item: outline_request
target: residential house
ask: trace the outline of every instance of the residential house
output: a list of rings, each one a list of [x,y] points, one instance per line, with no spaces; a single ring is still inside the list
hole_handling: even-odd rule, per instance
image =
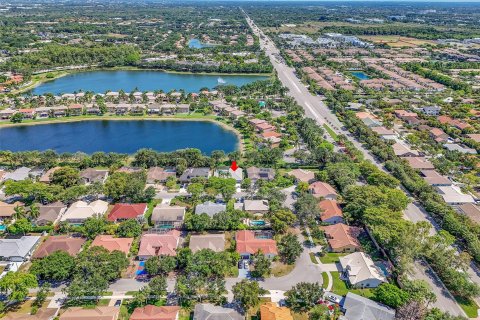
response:
[[[419,156],[419,152],[415,150],[412,150],[408,147],[402,143],[396,142],[398,143],[393,144],[392,147],[395,155],[399,157],[417,157]]]
[[[425,106],[420,108],[420,111],[424,114],[430,116],[437,116],[440,114],[441,108],[441,107],[434,105],[436,106]]]
[[[83,106],[79,104],[73,104],[69,106],[68,107],[68,112],[69,116],[79,116],[83,114]]]
[[[160,234],[144,234],[141,238],[140,245],[138,253],[138,260],[146,260],[151,257],[156,256],[166,255],[171,256],[176,256],[176,248],[178,247],[180,240],[180,231],[176,230],[171,230],[167,232]]]
[[[345,298],[342,302],[341,306],[344,311],[344,320],[395,320],[395,310],[369,299],[353,293],[352,292],[348,292]]]
[[[27,109],[19,109],[18,112],[22,114],[25,119],[32,119],[34,118],[36,114],[36,110],[34,109],[29,108]]]
[[[217,213],[226,211],[226,204],[219,203],[215,203],[210,201],[207,201],[207,202],[200,204],[195,207],[195,215],[199,215],[203,213],[207,214],[208,216],[212,218]]]
[[[327,183],[319,181],[318,181],[309,185],[309,192],[314,196],[318,198],[322,198],[332,200],[336,200],[338,195],[334,188],[330,185]]]
[[[479,224],[480,224],[480,208],[478,205],[471,203],[466,203],[459,206],[458,207],[461,213],[466,215],[467,216],[473,221]]]
[[[477,154],[476,150],[472,148],[462,145],[454,143],[447,143],[443,145],[445,149],[446,149],[450,151],[456,151],[465,154]]]
[[[109,221],[116,222],[123,221],[129,219],[136,219],[143,222],[144,216],[148,208],[146,203],[138,203],[134,204],[122,203],[116,203],[108,215],[107,220]]]
[[[446,203],[450,205],[459,205],[467,203],[475,203],[475,199],[469,194],[464,194],[458,186],[452,185],[450,186],[437,186],[436,188]]]
[[[111,252],[116,250],[125,253],[125,256],[129,254],[134,238],[116,238],[111,235],[98,235],[91,244],[91,247],[97,246],[102,247]]]
[[[357,237],[361,234],[361,228],[353,227],[346,225],[342,223],[322,227],[323,231],[324,231],[331,251],[336,253],[347,252],[353,252],[357,251],[361,249],[361,245]]]
[[[67,208],[63,203],[59,202],[54,202],[56,203],[52,203],[45,205],[39,205],[39,214],[35,221],[36,225],[41,226],[50,225],[54,225],[65,212]]]
[[[259,251],[260,251],[264,254],[270,258],[272,258],[278,254],[277,246],[276,245],[276,241],[272,239],[261,238],[257,237],[256,232],[249,230],[241,230],[236,233],[236,251],[240,254],[243,259],[249,259],[253,255]]]
[[[387,140],[394,140],[397,136],[397,135],[393,130],[385,128],[386,127],[380,126],[379,127],[375,127],[371,128],[371,130],[377,133],[382,139]]]
[[[176,170],[171,168],[170,169],[166,169],[158,167],[152,167],[147,170],[147,183],[149,184],[162,183],[166,182],[167,178],[172,176],[176,178]]]
[[[437,171],[433,170],[421,170],[420,173],[423,178],[429,185],[434,186],[449,186],[453,185],[452,181],[447,177],[440,175]]]
[[[210,168],[203,167],[205,168],[187,168],[179,178],[180,182],[185,183],[186,183],[190,182],[192,178],[204,178],[208,179],[211,175]]]
[[[190,235],[189,247],[192,251],[194,253],[203,249],[208,249],[212,250],[216,252],[220,252],[225,250],[225,234],[221,233],[216,234],[210,233],[212,234],[198,235]]]
[[[75,237],[71,237],[67,235],[61,235],[57,236],[51,236],[47,238],[44,242],[40,244],[38,248],[33,255],[33,259],[43,258],[50,255],[56,251],[62,251],[67,252],[70,256],[75,256],[81,251],[82,247],[86,241],[84,238]]]
[[[315,173],[311,171],[303,169],[294,169],[288,173],[289,175],[294,177],[297,183],[300,182],[308,183],[309,184],[313,183],[315,180]]]
[[[449,135],[445,133],[442,129],[438,128],[431,128],[429,131],[429,133],[432,139],[439,143],[443,143],[449,140]]]
[[[218,306],[211,304],[201,303],[203,304],[196,304],[194,311],[193,320],[217,320],[215,319],[222,320],[245,320],[245,316],[244,316],[234,309],[230,308],[226,308]]]
[[[478,143],[480,143],[480,134],[467,134],[466,136],[470,139]]]
[[[342,278],[348,281],[351,286],[358,288],[375,288],[387,281],[385,276],[379,267],[376,266],[371,258],[363,252],[356,252],[339,258],[342,269]]]
[[[243,210],[249,213],[254,214],[263,214],[268,213],[269,209],[269,204],[268,200],[244,200],[244,203]]]
[[[4,176],[3,180],[6,181],[10,180],[17,181],[22,181],[28,178],[29,178],[32,169],[25,167],[21,167],[11,172],[7,172]]]
[[[15,212],[15,208],[20,206],[24,206],[24,204],[20,202],[16,202],[12,204],[7,203],[0,201],[0,220],[3,220],[10,219],[14,216]]]
[[[336,200],[326,199],[319,202],[319,206],[321,210],[320,219],[325,223],[332,224],[343,223],[344,221],[343,216],[343,212]]]
[[[275,170],[271,168],[264,168],[250,167],[246,169],[247,171],[247,177],[255,184],[257,180],[261,180],[272,181],[275,177]]]
[[[285,307],[280,307],[274,302],[266,302],[260,306],[260,319],[263,320],[294,320],[294,319],[291,312],[289,308]]]
[[[186,208],[181,206],[171,206],[168,204],[158,204],[154,209],[150,220],[155,224],[155,228],[162,229],[169,229],[180,228],[183,224],[184,219],[186,210]]]
[[[119,320],[120,308],[112,306],[113,307],[107,306],[98,306],[94,308],[71,307],[67,309],[64,313],[60,315],[59,320]]]
[[[239,183],[243,180],[243,169],[239,167],[238,167],[234,170],[230,167],[222,167],[215,170],[214,175],[216,177],[220,177],[231,178],[235,179],[236,182]]]
[[[91,184],[97,182],[99,182],[103,184],[106,180],[108,176],[108,170],[99,170],[91,168],[88,168],[80,172],[80,179],[86,184]]]
[[[48,170],[40,177],[39,182],[45,183],[48,184],[50,183],[54,172],[60,169],[62,167],[55,167]]]
[[[180,306],[165,306],[145,305],[147,306],[135,308],[129,319],[132,320],[178,320],[179,316]]]
[[[434,166],[427,158],[423,157],[404,157],[405,161],[407,161],[412,168],[418,170],[434,170],[435,168]]]
[[[21,262],[28,260],[33,252],[39,241],[41,237],[37,236],[22,236],[21,238],[7,239],[0,239],[0,261]]]
[[[108,208],[108,203],[104,201],[100,200],[96,200],[89,204],[83,201],[78,201],[72,204],[67,210],[60,220],[65,221],[72,224],[82,224],[88,218],[98,215],[103,216],[107,212]]]
[[[58,309],[54,308],[44,308],[37,310],[36,314],[29,314],[21,313],[18,311],[14,311],[2,318],[2,320],[53,320],[56,316],[58,312]]]

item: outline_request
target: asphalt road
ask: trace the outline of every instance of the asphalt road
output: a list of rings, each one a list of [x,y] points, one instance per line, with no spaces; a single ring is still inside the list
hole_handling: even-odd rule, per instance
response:
[[[322,100],[322,97],[313,95],[309,92],[307,87],[297,78],[295,70],[284,63],[279,51],[274,44],[254,23],[247,15],[247,21],[253,31],[260,39],[260,46],[269,57],[272,64],[277,72],[279,78],[284,86],[290,90],[288,94],[296,100],[298,104],[304,108],[306,116],[316,120],[319,125],[327,124],[335,133],[344,135],[353,143],[355,147],[361,151],[366,159],[372,161],[379,169],[386,171],[382,164],[377,161],[363,145],[349,135],[348,131],[342,129],[343,125]],[[412,275],[413,278],[426,280],[437,297],[437,301],[434,306],[453,315],[460,315],[465,316],[465,314],[440,281],[432,276],[433,272],[428,266],[421,267],[417,265]],[[405,218],[413,222],[426,221],[432,224],[431,234],[436,233],[436,228],[428,214],[410,197],[412,202],[407,208],[404,213]],[[472,269],[468,274],[475,275],[478,279],[472,278],[473,280],[480,284],[480,278]]]

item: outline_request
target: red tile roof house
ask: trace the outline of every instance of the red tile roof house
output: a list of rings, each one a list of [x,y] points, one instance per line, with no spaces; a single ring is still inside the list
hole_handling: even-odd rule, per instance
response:
[[[33,109],[19,109],[19,113],[21,113],[24,117],[25,118],[33,118],[35,114],[35,110]]]
[[[51,236],[44,241],[33,254],[34,259],[42,258],[51,254],[56,251],[62,251],[67,252],[70,256],[75,256],[81,251],[82,247],[86,240],[82,238],[76,238],[70,237],[66,235],[60,235],[58,236]]]
[[[179,243],[180,239],[180,231],[176,230],[172,230],[168,232],[163,234],[144,234],[141,239],[138,255],[138,260],[146,260],[151,257],[156,256],[166,255],[171,256],[176,256],[176,249]]]
[[[254,232],[249,230],[243,230],[236,233],[236,251],[240,254],[242,258],[248,259],[252,255],[260,251],[268,257],[271,258],[275,257],[278,253],[276,241],[272,239],[264,239],[256,238]]]
[[[130,317],[130,320],[174,320],[178,319],[178,316],[180,308],[179,306],[163,306],[159,307],[152,305],[147,305],[143,307],[136,308]]]
[[[123,221],[128,219],[132,219],[143,220],[145,214],[147,210],[147,203],[130,204],[122,203],[116,203],[108,215],[107,220],[109,221],[116,222]]]
[[[318,181],[311,184],[310,184],[309,188],[309,192],[314,196],[318,198],[330,199],[331,200],[336,200],[337,196],[337,194],[334,188],[330,185],[327,183]]]
[[[360,251],[361,247],[358,237],[361,232],[361,228],[348,226],[342,223],[322,227],[325,233],[331,251],[339,253],[342,252],[351,252]]]
[[[97,246],[102,247],[106,249],[111,252],[116,250],[124,253],[128,255],[134,239],[132,238],[115,238],[110,235],[98,235],[91,244],[91,247]]]
[[[322,200],[319,204],[320,209],[322,210],[320,217],[322,221],[322,222],[332,224],[343,223],[344,221],[343,216],[343,212],[336,200],[331,200],[325,199],[327,200]]]

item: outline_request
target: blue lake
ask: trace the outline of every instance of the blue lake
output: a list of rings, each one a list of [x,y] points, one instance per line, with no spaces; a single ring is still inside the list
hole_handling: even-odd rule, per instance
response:
[[[197,92],[202,88],[207,88],[212,89],[220,84],[224,80],[223,84],[241,86],[256,81],[268,79],[268,76],[250,75],[224,75],[204,74],[172,73],[150,70],[123,70],[119,71],[101,71],[81,72],[72,74],[47,82],[43,83],[31,90],[32,94],[39,95],[47,93],[58,94],[90,91],[98,93],[104,93],[109,90],[130,92],[135,90],[142,91],[149,91],[162,90],[165,92],[184,89],[187,93],[193,92]]]
[[[370,76],[365,73],[362,71],[355,71],[351,72],[352,75],[353,76],[360,80],[366,80],[370,79]]]
[[[43,151],[50,149],[59,153],[80,151],[89,154],[98,151],[124,153],[131,154],[142,148],[149,148],[159,151],[165,152],[188,148],[196,148],[209,155],[213,150],[222,150],[228,153],[238,149],[239,141],[236,134],[215,123],[206,121],[140,120],[88,120],[84,121],[65,123],[56,123],[32,125],[22,125],[0,128],[0,150],[22,151],[35,150]]]
[[[190,41],[189,39],[188,46],[189,48],[198,49],[213,47],[214,45],[206,43],[202,43],[199,39],[191,39]]]

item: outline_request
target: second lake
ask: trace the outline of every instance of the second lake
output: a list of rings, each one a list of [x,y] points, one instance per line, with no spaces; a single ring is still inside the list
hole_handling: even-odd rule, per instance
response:
[[[29,91],[35,95],[50,93],[57,95],[64,93],[72,93],[81,91],[85,92],[90,91],[97,93],[104,93],[109,90],[131,92],[135,90],[142,91],[149,91],[162,90],[166,92],[183,89],[188,93],[196,92],[205,87],[211,89],[220,84],[241,86],[256,81],[268,79],[268,76],[252,75],[225,75],[185,73],[170,73],[161,71],[147,70],[133,70],[105,71],[94,71],[74,73],[48,82],[43,83]]]

